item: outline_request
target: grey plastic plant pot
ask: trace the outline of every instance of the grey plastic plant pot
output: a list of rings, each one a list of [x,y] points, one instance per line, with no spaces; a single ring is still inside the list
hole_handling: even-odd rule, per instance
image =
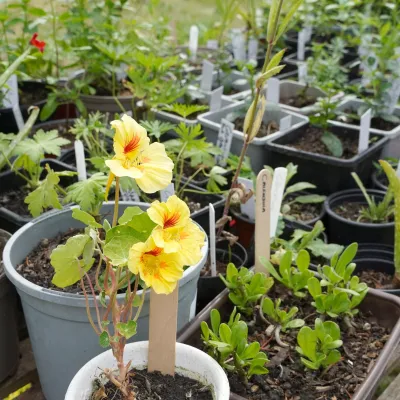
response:
[[[354,400],[372,400],[373,396],[381,378],[384,376],[386,367],[387,367],[394,351],[400,342],[400,298],[374,289],[370,289],[366,297],[360,306],[360,310],[366,313],[371,313],[378,323],[391,331],[390,336],[371,370],[366,378],[351,399]],[[228,298],[229,291],[226,288],[220,295],[196,316],[194,320],[178,334],[177,341],[198,347],[201,342],[200,336],[201,332],[200,325],[202,321],[210,322],[210,313],[212,309],[219,309],[223,321],[227,321],[233,308]],[[231,392],[230,400],[246,400],[245,398],[236,394]]]
[[[218,111],[206,113],[198,117],[199,121],[203,127],[204,133],[209,141],[216,144],[218,135],[221,125],[221,120],[233,112],[241,109],[245,107],[245,102],[241,101],[233,104]],[[265,144],[274,137],[278,136],[282,133],[279,131],[263,138],[255,138],[250,144],[247,151],[247,155],[249,156],[253,170],[256,172],[260,171],[269,162],[265,148]],[[263,118],[264,123],[268,124],[271,120],[278,122],[283,118],[289,115],[292,116],[291,126],[287,132],[300,128],[308,123],[308,118],[290,111],[282,109],[275,105],[268,104]],[[240,155],[243,145],[244,133],[234,129],[231,150],[232,154]]]
[[[389,157],[400,158],[400,124],[390,131],[380,130],[381,129],[371,128],[370,131],[372,133],[378,133],[385,136],[389,138],[383,149],[382,157]],[[336,109],[338,111],[342,111],[342,112],[351,110],[353,113],[357,114],[359,107],[366,105],[361,99],[353,98],[348,98],[342,100],[338,105]],[[334,125],[349,128],[355,128],[360,129],[358,125],[340,122],[338,121],[329,121]],[[394,110],[394,115],[400,118],[400,106],[396,106]]]
[[[17,369],[19,362],[19,344],[17,322],[17,298],[15,289],[5,275],[3,270],[2,255],[3,249],[8,241],[11,237],[11,234],[1,229],[0,230],[0,382],[13,374]]]
[[[269,165],[273,168],[286,166],[290,161],[298,166],[298,173],[295,177],[293,182],[306,181],[312,183],[317,186],[318,190],[321,194],[331,194],[337,191],[356,187],[356,183],[352,177],[350,172],[356,172],[364,184],[369,181],[373,168],[373,162],[379,160],[383,148],[389,139],[379,134],[370,134],[371,143],[368,149],[350,159],[341,159],[331,156],[314,153],[297,149],[289,146],[307,127],[303,126],[298,129],[294,129],[284,133],[271,139],[266,142],[266,148]],[[352,135],[358,138],[360,130],[352,128],[347,129],[331,124],[333,133],[340,137],[347,135]]]
[[[47,400],[59,400],[63,398],[70,382],[78,370],[91,359],[105,350],[98,345],[98,338],[87,319],[84,296],[46,289],[27,281],[15,269],[40,242],[44,238],[50,238],[67,231],[71,228],[83,228],[83,224],[71,218],[72,208],[50,213],[28,223],[14,234],[5,247],[3,255],[5,271],[8,277],[17,289],[21,299],[37,368],[43,392]],[[208,252],[208,239],[202,249],[203,258],[198,264],[186,269],[179,285],[178,329],[190,321],[195,315],[197,284],[200,272],[205,263]],[[150,291],[146,295],[144,305],[138,323],[138,330],[132,341],[148,340],[149,303]],[[112,218],[114,203],[110,202],[103,205],[102,214],[108,219]],[[131,203],[121,202],[119,210],[121,215],[127,207],[135,205],[147,210],[148,205],[144,203]],[[92,317],[96,319],[94,303],[90,298],[90,305],[92,312]],[[121,299],[125,296],[121,294],[117,297]]]
[[[84,104],[88,112],[94,112],[99,111],[105,113],[117,113],[119,114],[123,112],[118,104],[115,100],[113,96],[86,95],[81,95],[80,98]],[[130,95],[128,96],[118,96],[117,98],[127,112],[132,110],[132,103],[134,100],[134,96]]]

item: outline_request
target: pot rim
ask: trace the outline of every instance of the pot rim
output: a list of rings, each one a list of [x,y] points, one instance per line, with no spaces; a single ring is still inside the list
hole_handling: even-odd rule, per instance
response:
[[[348,195],[355,194],[360,194],[360,196],[363,196],[360,189],[348,189],[336,192],[328,196],[324,203],[326,212],[329,216],[349,225],[360,228],[377,229],[387,228],[394,227],[394,222],[378,223],[368,223],[352,221],[342,217],[334,212],[330,205],[331,202],[337,198],[343,196],[344,198]],[[380,194],[384,196],[385,194],[384,192],[377,189],[367,189],[367,194]]]

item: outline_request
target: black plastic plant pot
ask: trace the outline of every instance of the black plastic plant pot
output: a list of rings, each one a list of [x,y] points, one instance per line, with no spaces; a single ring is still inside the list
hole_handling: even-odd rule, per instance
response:
[[[356,264],[356,272],[359,273],[366,270],[373,270],[379,272],[383,272],[393,276],[395,272],[394,259],[394,251],[393,247],[374,243],[365,243],[360,245],[354,261]],[[377,289],[387,293],[397,295],[395,296],[400,296],[400,289]]]
[[[372,182],[373,188],[386,192],[388,188],[386,175],[381,171],[374,171],[374,173],[372,175]]]
[[[200,276],[198,283],[197,306],[197,312],[199,312],[219,294],[225,289],[224,283],[218,275],[214,277],[210,276]],[[227,241],[217,242],[216,247],[216,260],[227,264],[231,262],[238,268],[242,266],[248,266],[247,263],[248,258],[246,249],[238,243],[236,243],[231,247]]]
[[[232,170],[228,170],[228,171],[221,175],[227,179],[227,183],[219,188],[223,191],[227,190],[231,187],[232,179],[234,174]],[[198,180],[196,180],[196,177],[190,182],[197,186],[202,188],[206,188],[209,181],[209,177],[204,177],[204,179]],[[182,182],[187,182],[187,178],[183,176],[182,178]]]
[[[367,206],[367,203],[362,193],[359,189],[352,189],[348,190],[342,191],[333,194],[325,200],[326,218],[327,231],[330,242],[346,245],[350,244],[354,242],[361,243],[373,243],[390,245],[394,245],[394,222],[382,223],[368,223],[352,221],[339,215],[335,210],[347,203],[356,203]],[[367,190],[369,195],[374,197],[376,201],[382,201],[386,192],[372,189]]]
[[[12,233],[13,233],[28,222],[32,220],[31,216],[27,215],[19,215],[5,208],[0,206],[0,228]],[[7,171],[0,174],[0,189],[2,193],[6,192],[13,189],[16,189],[26,184],[26,182],[12,171]],[[57,160],[51,159],[45,159],[40,162],[41,166],[49,165],[49,167],[55,171],[77,171],[74,168]],[[61,186],[67,186],[73,183],[77,179],[74,177],[61,177],[60,182]]]
[[[280,135],[270,140],[265,144],[267,153],[268,163],[272,168],[283,167],[291,162],[298,166],[298,172],[294,178],[294,182],[305,181],[312,183],[317,186],[320,193],[329,195],[336,192],[342,190],[356,187],[356,184],[350,173],[355,171],[365,184],[369,181],[373,168],[373,162],[379,159],[384,146],[390,138],[377,134],[371,134],[370,139],[371,143],[368,149],[350,159],[341,159],[331,156],[324,155],[301,150],[288,146],[297,139],[309,125],[305,125],[299,128]],[[349,129],[331,125],[330,130],[340,138],[352,135],[358,139],[359,135],[359,129]]]

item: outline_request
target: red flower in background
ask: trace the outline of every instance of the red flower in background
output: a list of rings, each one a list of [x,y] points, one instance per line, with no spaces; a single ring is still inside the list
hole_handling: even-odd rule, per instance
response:
[[[43,41],[37,40],[38,34],[39,33],[34,33],[30,41],[30,44],[36,47],[39,51],[43,53],[46,43]]]

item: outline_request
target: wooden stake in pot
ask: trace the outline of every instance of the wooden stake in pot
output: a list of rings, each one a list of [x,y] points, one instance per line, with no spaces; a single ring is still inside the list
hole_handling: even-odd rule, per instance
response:
[[[255,230],[255,272],[265,272],[265,269],[260,261],[260,257],[262,256],[269,260],[270,256],[270,210],[271,198],[272,178],[271,174],[267,169],[263,169],[257,176],[256,189],[256,207]]]

